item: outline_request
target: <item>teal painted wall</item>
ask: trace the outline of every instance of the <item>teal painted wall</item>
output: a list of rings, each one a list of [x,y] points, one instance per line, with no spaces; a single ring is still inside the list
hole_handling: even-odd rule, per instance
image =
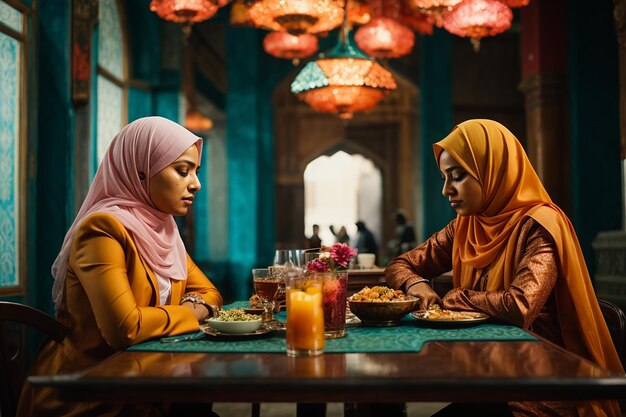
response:
[[[37,66],[39,70],[38,91],[38,121],[37,196],[36,200],[37,222],[32,228],[37,244],[36,256],[32,258],[30,267],[36,266],[36,279],[29,281],[29,298],[28,303],[48,312],[53,312],[51,293],[53,279],[50,270],[73,216],[73,208],[71,202],[73,198],[73,137],[74,115],[71,101],[70,64],[70,30],[71,0],[58,0],[53,2],[43,1],[39,3],[38,31],[39,33]]]
[[[251,268],[270,265],[273,259],[275,241],[274,204],[275,181],[274,176],[273,115],[271,104],[271,95],[276,84],[290,69],[284,62],[277,63],[263,51],[261,42],[265,32],[248,28],[235,28],[228,26],[226,32],[228,87],[225,108],[228,122],[227,137],[229,217],[229,261],[227,282],[220,289],[228,299],[247,299],[252,292],[251,277]]]
[[[226,109],[228,123],[227,138],[229,214],[229,250],[230,258],[228,286],[220,289],[227,295],[231,295],[237,299],[247,299],[251,291],[251,268],[257,266],[258,258],[258,248],[261,243],[258,208],[263,202],[259,192],[259,166],[261,157],[260,144],[260,116],[259,111],[261,100],[258,89],[259,82],[260,34],[258,30],[246,28],[233,28],[229,26],[226,32],[227,66],[229,79]]]
[[[613,20],[613,3],[608,1],[596,2],[573,0],[566,3],[568,24],[568,70],[572,176],[572,194],[573,200],[572,221],[576,230],[591,273],[596,269],[591,242],[600,231],[621,229],[622,198],[619,126],[619,87],[617,43]]]
[[[455,215],[446,199],[441,194],[442,183],[438,167],[434,158],[432,144],[447,136],[452,129],[453,121],[451,61],[451,35],[441,29],[436,29],[431,37],[421,37],[420,46],[420,77],[421,99],[421,158],[420,165],[423,188],[422,192],[423,210],[423,234],[417,238],[423,241],[433,233],[444,227]]]

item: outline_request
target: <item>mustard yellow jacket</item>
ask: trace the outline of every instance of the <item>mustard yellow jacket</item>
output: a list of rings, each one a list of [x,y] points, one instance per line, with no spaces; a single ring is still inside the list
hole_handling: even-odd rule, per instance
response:
[[[33,375],[67,373],[84,369],[127,347],[150,339],[190,332],[199,330],[199,324],[190,309],[179,305],[182,295],[189,292],[199,293],[207,303],[221,306],[222,298],[217,289],[187,255],[188,275],[187,280],[179,281],[172,280],[171,300],[169,305],[159,305],[159,289],[155,275],[140,256],[132,237],[122,224],[111,214],[95,213],[83,221],[75,236],[70,253],[62,303],[56,316],[69,330],[69,334],[62,343],[46,342],[35,360],[32,370]],[[127,415],[142,416],[161,415],[157,406],[139,406],[93,403],[65,403],[57,400],[54,389],[36,388],[27,383],[22,393],[17,416],[118,416]],[[155,397],[155,403],[163,400]]]

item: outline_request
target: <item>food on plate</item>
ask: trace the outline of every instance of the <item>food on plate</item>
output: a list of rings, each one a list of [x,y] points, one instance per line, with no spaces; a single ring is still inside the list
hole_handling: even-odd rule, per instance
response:
[[[350,301],[371,302],[384,302],[405,301],[412,298],[407,296],[402,290],[394,290],[385,286],[375,286],[371,288],[367,286],[358,292],[352,295],[349,299]]]
[[[244,311],[244,309],[238,308],[233,308],[226,310],[221,310],[216,320],[221,321],[230,321],[228,322],[237,321],[255,321],[261,319],[260,315],[253,314],[249,314]]]
[[[469,320],[478,319],[486,316],[482,313],[478,312],[466,311],[455,311],[451,310],[443,309],[437,304],[433,304],[424,312],[420,313],[421,318],[432,320],[444,320],[448,321],[461,320]]]

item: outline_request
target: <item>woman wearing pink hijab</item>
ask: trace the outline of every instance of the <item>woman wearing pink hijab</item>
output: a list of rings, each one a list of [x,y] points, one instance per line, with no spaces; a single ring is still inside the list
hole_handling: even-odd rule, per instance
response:
[[[52,267],[54,279],[53,296],[58,320],[68,328],[68,335],[62,343],[48,342],[43,346],[33,366],[33,374],[54,374],[81,370],[101,361],[118,350],[151,339],[191,332],[199,330],[199,322],[216,313],[222,303],[222,296],[187,254],[173,217],[186,214],[201,186],[197,175],[200,165],[202,140],[178,124],[160,117],[146,117],[132,122],[120,131],[112,141],[98,170],[84,202],[66,236],[59,254]],[[133,405],[94,403],[65,403],[58,400],[53,390],[38,388],[25,384],[17,416],[49,415],[54,416],[155,416],[172,415],[168,405]]]

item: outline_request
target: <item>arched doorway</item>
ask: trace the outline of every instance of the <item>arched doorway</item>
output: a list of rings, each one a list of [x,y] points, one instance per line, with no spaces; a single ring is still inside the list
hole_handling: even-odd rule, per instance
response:
[[[297,99],[290,91],[290,84],[296,75],[295,71],[277,86],[273,98],[275,114],[276,214],[276,244],[278,248],[297,248],[302,246],[305,223],[305,205],[304,172],[309,163],[322,155],[330,156],[340,150],[350,154],[359,154],[368,159],[380,170],[382,186],[381,206],[380,211],[381,227],[379,247],[393,237],[392,213],[400,207],[409,213],[414,224],[419,225],[420,207],[418,199],[420,195],[419,158],[419,96],[417,87],[404,77],[394,72],[398,88],[371,111],[355,114],[354,118],[347,123],[334,115],[315,111]]]
[[[332,245],[336,239],[329,227],[333,225],[336,233],[343,225],[347,230],[351,246],[355,245],[357,232],[355,221],[362,220],[373,233],[380,244],[382,225],[381,221],[382,203],[382,176],[380,170],[372,161],[359,154],[351,155],[343,151],[338,151],[330,156],[322,155],[309,163],[304,172],[305,205],[304,216],[305,229],[304,233],[307,237],[311,237],[313,224],[317,224],[320,228],[319,235],[324,246]]]

